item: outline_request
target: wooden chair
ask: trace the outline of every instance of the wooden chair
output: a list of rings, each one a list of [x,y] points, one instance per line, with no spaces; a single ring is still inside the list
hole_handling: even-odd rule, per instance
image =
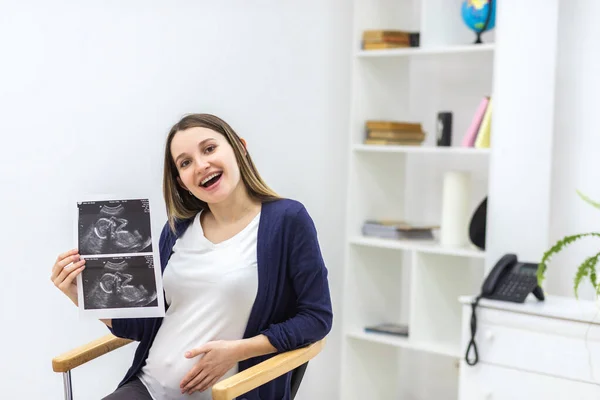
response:
[[[219,382],[213,386],[212,391],[213,400],[231,400],[292,370],[292,400],[295,396],[309,361],[315,357],[324,347],[325,339],[322,340],[305,347],[273,356],[269,359]],[[63,373],[64,395],[66,400],[72,400],[71,370],[85,363],[132,342],[131,340],[119,338],[111,334],[105,336],[55,357],[52,361],[53,372]]]

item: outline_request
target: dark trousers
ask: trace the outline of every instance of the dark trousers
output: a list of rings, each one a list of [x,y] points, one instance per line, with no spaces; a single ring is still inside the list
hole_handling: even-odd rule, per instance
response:
[[[152,397],[151,397],[143,383],[136,377],[119,388],[114,392],[103,398],[102,400],[152,400]]]

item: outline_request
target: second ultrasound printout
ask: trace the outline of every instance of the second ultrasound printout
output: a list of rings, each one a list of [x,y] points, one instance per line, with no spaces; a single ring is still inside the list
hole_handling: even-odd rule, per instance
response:
[[[158,245],[152,231],[150,207],[150,200],[146,198],[125,199],[111,198],[96,198],[77,202],[77,219],[76,234],[79,253],[86,261],[85,268],[78,278],[78,297],[80,310],[84,315],[107,319],[116,318],[164,317],[164,302]]]

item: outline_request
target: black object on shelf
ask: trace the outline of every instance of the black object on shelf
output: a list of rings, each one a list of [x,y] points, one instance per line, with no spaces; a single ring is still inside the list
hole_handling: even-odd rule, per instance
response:
[[[452,112],[439,112],[437,118],[437,146],[451,146],[452,136]]]
[[[487,208],[487,195],[476,209],[471,219],[469,227],[469,237],[471,241],[474,245],[482,250],[485,250],[486,234]]]
[[[409,41],[410,47],[420,47],[420,32],[411,32],[409,35]]]

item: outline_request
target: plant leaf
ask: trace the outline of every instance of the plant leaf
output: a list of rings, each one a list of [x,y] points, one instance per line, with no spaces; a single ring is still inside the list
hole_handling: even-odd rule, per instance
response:
[[[580,239],[584,237],[593,236],[600,237],[600,232],[589,232],[587,233],[577,234],[564,237],[556,242],[551,248],[544,253],[542,259],[538,265],[537,274],[538,285],[542,286],[542,284],[545,278],[545,274],[547,267],[547,265],[552,256],[562,251],[565,247],[569,245],[575,241]]]
[[[600,202],[596,202],[592,200],[584,194],[581,191],[577,190],[577,194],[586,202],[596,208],[600,209]]]
[[[590,275],[590,279],[595,290],[598,291],[597,283],[596,270],[596,265],[600,256],[600,252],[591,257],[586,258],[584,262],[579,266],[576,274],[574,280],[574,289],[575,297],[578,298],[578,289],[581,282],[584,277]]]

